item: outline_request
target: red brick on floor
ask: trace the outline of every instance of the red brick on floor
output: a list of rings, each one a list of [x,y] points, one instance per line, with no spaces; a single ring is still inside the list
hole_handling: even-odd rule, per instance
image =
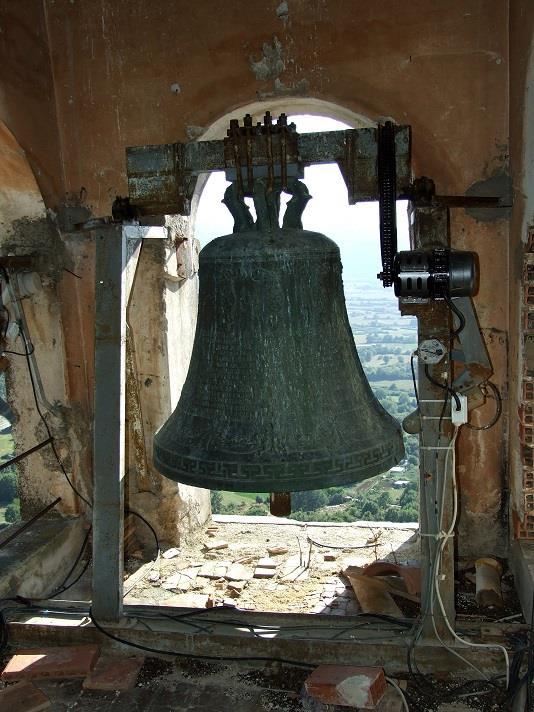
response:
[[[387,690],[387,685],[383,669],[376,667],[369,667],[326,665],[321,665],[313,671],[309,678],[305,682],[305,689],[310,696],[320,702],[365,710],[374,710]]]
[[[100,658],[93,671],[87,676],[83,682],[83,687],[86,689],[106,691],[121,691],[130,689],[134,687],[137,679],[138,674],[144,662],[144,657],[140,656],[129,656],[127,657],[104,657]]]
[[[30,682],[22,681],[0,690],[0,709],[12,712],[40,712],[51,709],[51,703],[47,696]]]
[[[8,662],[1,675],[2,680],[14,680],[48,678],[60,679],[69,678],[85,678],[91,671],[95,665],[99,655],[99,645],[81,645],[19,650]]]

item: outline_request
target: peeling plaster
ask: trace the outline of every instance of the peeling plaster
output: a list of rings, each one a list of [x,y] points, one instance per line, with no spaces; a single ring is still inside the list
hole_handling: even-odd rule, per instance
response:
[[[197,140],[202,137],[206,130],[205,126],[190,125],[186,127],[186,136],[189,141]]]
[[[288,3],[284,0],[284,1],[280,3],[276,10],[276,14],[278,18],[282,20],[283,22],[287,22],[289,16],[289,12]]]
[[[291,85],[287,85],[278,78],[274,82],[273,91],[263,92],[259,91],[257,94],[259,100],[261,101],[281,96],[306,96],[310,90],[309,80],[303,79]]]
[[[256,61],[251,55],[249,62],[251,69],[258,81],[265,81],[271,79],[276,79],[286,68],[283,56],[283,49],[281,43],[275,35],[271,44],[265,41],[262,48],[263,52],[262,58]]]

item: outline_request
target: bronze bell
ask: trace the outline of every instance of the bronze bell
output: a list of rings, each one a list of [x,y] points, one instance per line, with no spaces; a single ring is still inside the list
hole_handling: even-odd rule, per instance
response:
[[[286,191],[293,194],[280,229],[278,222],[279,193],[255,184],[254,200],[258,217],[256,225],[234,183],[228,188],[224,201],[235,217],[234,233],[213,240],[200,252],[198,321],[189,371],[176,409],[154,437],[154,465],[163,475],[182,483],[212,489],[275,493],[316,489],[358,482],[387,470],[403,459],[404,451],[400,425],[380,406],[369,385],[360,364],[346,310],[341,275],[342,270],[338,245],[322,234],[303,230],[300,216],[309,196],[305,184],[294,179]]]

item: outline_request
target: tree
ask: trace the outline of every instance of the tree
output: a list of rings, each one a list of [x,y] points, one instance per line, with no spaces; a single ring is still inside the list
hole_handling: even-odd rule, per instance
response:
[[[263,516],[268,514],[267,508],[263,505],[253,505],[247,509],[244,514],[248,516]]]
[[[388,492],[384,490],[378,497],[376,501],[378,505],[382,508],[387,507],[390,503],[390,496]]]
[[[20,505],[17,500],[11,504],[5,509],[4,517],[6,521],[12,523],[20,520]]]
[[[16,475],[10,473],[8,474],[4,474],[0,476],[0,503],[5,504],[11,503],[18,495],[18,491]]]
[[[211,490],[210,495],[211,504],[211,508],[213,513],[220,513],[221,511],[223,497],[221,491]]]
[[[326,492],[323,490],[309,490],[311,491],[294,492],[292,496],[292,507],[294,511],[314,511],[326,505],[328,500]]]
[[[362,518],[367,520],[371,520],[376,519],[379,514],[379,506],[375,502],[371,501],[367,501],[362,508],[361,513]]]

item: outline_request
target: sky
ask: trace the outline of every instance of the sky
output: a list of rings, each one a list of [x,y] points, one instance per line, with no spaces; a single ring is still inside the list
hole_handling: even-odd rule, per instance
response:
[[[303,213],[303,228],[321,232],[337,242],[340,248],[344,280],[372,282],[381,268],[380,253],[378,203],[360,203],[348,206],[347,191],[337,164],[324,164],[305,168],[304,180],[312,197]],[[210,175],[201,196],[195,223],[195,235],[203,246],[215,237],[231,233],[233,228],[233,220],[228,210],[221,202],[228,184],[222,171]],[[348,129],[348,125],[330,118],[306,115],[290,116],[289,121],[295,122],[299,133]],[[397,209],[398,250],[409,249],[407,203],[398,201]]]

